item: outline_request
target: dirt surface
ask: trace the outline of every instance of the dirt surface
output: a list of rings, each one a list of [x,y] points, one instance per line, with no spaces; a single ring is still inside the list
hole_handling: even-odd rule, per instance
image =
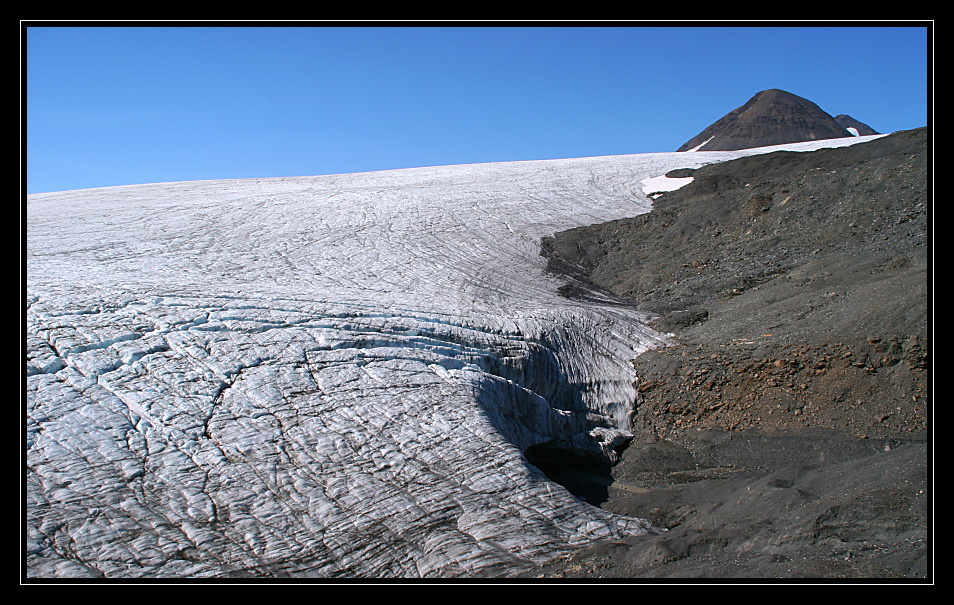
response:
[[[849,147],[804,153],[778,152],[700,168],[689,185],[660,197],[647,215],[568,231],[544,242],[543,253],[568,282],[562,293],[583,298],[594,289],[614,294],[621,302],[657,314],[656,327],[674,334],[675,346],[645,353],[633,361],[639,388],[635,436],[618,465],[607,472],[564,468],[564,474],[592,503],[622,514],[646,518],[669,530],[659,535],[599,545],[527,574],[527,578],[834,580],[873,579],[923,583],[933,581],[931,459],[929,268],[929,144],[926,129],[915,129]]]

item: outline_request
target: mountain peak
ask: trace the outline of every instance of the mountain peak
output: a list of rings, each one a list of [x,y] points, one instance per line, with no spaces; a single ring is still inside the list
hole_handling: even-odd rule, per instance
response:
[[[856,136],[864,136],[880,134],[865,123],[861,122],[850,116],[845,114],[840,114],[834,118],[839,124],[848,130],[852,134]]]
[[[700,150],[705,151],[726,151],[825,139],[851,137],[853,133],[813,102],[792,93],[779,89],[767,89],[757,93],[743,105],[731,111],[680,147],[678,151]],[[852,122],[849,127],[859,128]]]

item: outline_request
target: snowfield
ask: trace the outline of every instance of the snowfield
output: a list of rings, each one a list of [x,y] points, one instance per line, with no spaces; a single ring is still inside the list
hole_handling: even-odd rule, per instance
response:
[[[646,212],[665,172],[782,148],[799,150],[854,144],[875,137],[860,137],[735,152],[683,152],[438,167],[328,176],[150,184],[32,195],[27,200],[25,559],[28,577],[445,577],[516,573],[594,540],[658,531],[644,520],[617,517],[581,501],[526,462],[523,451],[540,445],[612,461],[628,438],[635,397],[631,358],[668,340],[643,324],[646,318],[623,304],[569,301],[556,293],[562,281],[546,272],[538,241],[556,231]]]

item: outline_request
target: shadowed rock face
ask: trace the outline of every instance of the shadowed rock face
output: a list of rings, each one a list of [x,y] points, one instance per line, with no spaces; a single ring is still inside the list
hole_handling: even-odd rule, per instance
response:
[[[850,132],[816,104],[806,99],[779,89],[770,89],[758,93],[743,105],[727,114],[680,147],[677,151],[728,151],[807,141],[840,138],[852,136]]]

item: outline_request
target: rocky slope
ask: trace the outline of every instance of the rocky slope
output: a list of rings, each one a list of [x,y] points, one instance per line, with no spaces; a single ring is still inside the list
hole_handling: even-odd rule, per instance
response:
[[[644,353],[634,360],[640,395],[635,438],[610,477],[590,474],[589,493],[600,493],[604,508],[645,518],[671,529],[662,536],[603,545],[537,572],[549,577],[725,577],[924,578],[930,574],[928,465],[929,373],[927,131],[922,129],[893,134],[861,145],[803,153],[781,152],[744,158],[695,170],[693,183],[659,198],[650,214],[567,231],[543,242],[551,269],[571,278],[562,291],[570,297],[605,290],[642,310],[657,313],[656,327],[674,333],[677,345]]]

